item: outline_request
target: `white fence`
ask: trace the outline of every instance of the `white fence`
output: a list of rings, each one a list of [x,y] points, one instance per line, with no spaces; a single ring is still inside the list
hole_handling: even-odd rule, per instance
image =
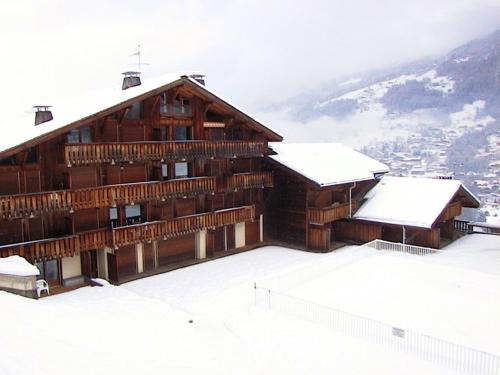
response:
[[[409,353],[432,363],[450,368],[463,373],[477,375],[500,375],[499,367],[500,363],[499,356],[459,345],[440,339],[356,315],[281,293],[255,284],[255,304],[279,312],[324,325],[345,334],[366,339],[373,343],[382,345],[393,350]]]
[[[370,247],[379,250],[394,251],[407,253],[415,255],[420,255],[420,256],[439,253],[441,250],[430,248],[411,245],[391,242],[383,240],[376,239],[361,246]]]
[[[346,312],[287,294],[289,290],[296,286],[301,285],[326,273],[334,271],[371,256],[362,251],[357,254],[352,255],[336,265],[327,262],[317,261],[288,273],[280,275],[265,281],[266,286],[255,284],[255,304],[273,310],[327,326],[344,334],[366,339],[373,343],[382,345],[390,349],[411,354],[419,358],[466,374],[483,375],[500,375],[500,356],[460,345],[406,329]],[[425,256],[441,253],[442,250],[386,241],[377,239],[361,246],[360,248],[367,247],[380,251],[402,252],[419,256]]]

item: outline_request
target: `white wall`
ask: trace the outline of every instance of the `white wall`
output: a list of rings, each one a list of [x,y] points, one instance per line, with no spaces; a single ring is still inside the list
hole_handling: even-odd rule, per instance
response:
[[[108,270],[107,257],[107,253],[113,253],[113,250],[110,248],[103,248],[105,249],[101,249],[97,250],[98,275],[101,278],[108,279]]]
[[[237,248],[244,247],[245,245],[245,224],[244,222],[242,223],[236,223],[235,226],[235,247]]]
[[[143,244],[141,243],[136,245],[136,249],[137,265],[137,271],[138,273],[142,273],[144,270],[143,250]]]
[[[263,242],[264,240],[264,231],[263,214],[261,214],[259,219],[260,231],[260,242]]]
[[[198,232],[196,234],[196,259],[205,259],[206,257],[206,236],[207,232],[208,231],[205,230]]]
[[[80,256],[79,254],[72,257],[64,257],[61,259],[62,267],[62,275],[63,279],[67,279],[73,277],[80,276],[82,275],[81,268],[81,263]]]

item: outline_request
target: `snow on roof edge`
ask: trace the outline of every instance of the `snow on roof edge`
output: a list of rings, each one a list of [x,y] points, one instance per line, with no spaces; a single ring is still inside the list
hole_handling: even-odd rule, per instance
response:
[[[270,142],[269,146],[277,155],[269,155],[270,159],[302,176],[321,187],[325,187],[370,180],[376,179],[375,174],[388,173],[390,170],[388,166],[383,163],[364,154],[339,142],[322,142],[314,143],[306,142],[302,143],[298,142],[288,143],[274,142]],[[281,157],[283,154],[283,150],[281,150],[281,156],[279,148],[293,147],[302,146],[306,148],[311,145],[326,146],[331,147],[335,152],[335,147],[337,147],[337,151],[342,151],[352,153],[351,156],[361,157],[367,161],[379,164],[379,167],[384,166],[383,169],[372,169],[369,167],[366,168],[364,177],[354,177],[346,179],[342,179],[333,181],[322,182],[316,177],[293,164],[293,160],[285,160]]]
[[[34,113],[21,117],[18,124],[21,131],[16,133],[13,138],[9,137],[4,138],[4,144],[0,143],[0,154],[6,154],[13,150],[30,142],[38,140],[48,136],[54,132],[88,120],[114,108],[168,86],[175,85],[183,80],[187,80],[249,119],[251,121],[275,134],[279,138],[283,139],[283,135],[261,122],[256,120],[224,99],[214,92],[190,77],[191,75],[200,73],[182,72],[153,77],[148,80],[144,80],[141,85],[122,90],[117,87],[99,89],[91,91],[82,92],[81,96],[76,96],[66,102],[60,103],[54,103],[54,119],[45,123],[35,126],[33,122]],[[90,96],[94,94],[107,94],[108,103],[98,104],[92,103],[95,108],[89,109],[82,113],[75,112],[71,114],[63,113],[65,105],[79,103],[82,98],[87,99],[85,95]],[[60,113],[57,108],[64,108]]]
[[[456,194],[463,188],[469,193],[471,193],[460,180],[444,180],[427,178],[384,176],[379,184],[373,187],[366,195],[366,200],[354,215],[353,218],[359,220],[389,224],[418,227],[427,229],[432,228],[436,221]],[[413,186],[424,194],[429,194],[436,197],[429,208],[425,209],[425,205],[417,203],[417,207],[405,198]],[[406,214],[394,207],[406,207]],[[477,198],[471,194],[472,198],[477,202]],[[388,193],[391,196],[388,202]]]

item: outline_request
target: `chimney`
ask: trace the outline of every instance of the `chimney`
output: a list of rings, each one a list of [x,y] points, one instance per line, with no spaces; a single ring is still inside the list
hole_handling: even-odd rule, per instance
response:
[[[181,78],[190,78],[194,80],[200,84],[204,86],[205,86],[205,77],[207,77],[203,74],[192,74],[190,75],[182,75]]]
[[[51,106],[43,105],[35,105],[34,108],[36,110],[35,117],[35,126],[49,121],[53,119],[53,116],[51,110],[50,111]]]
[[[140,72],[130,71],[129,71],[122,73],[124,77],[122,85],[122,90],[125,90],[131,87],[133,87],[141,85],[140,74]]]

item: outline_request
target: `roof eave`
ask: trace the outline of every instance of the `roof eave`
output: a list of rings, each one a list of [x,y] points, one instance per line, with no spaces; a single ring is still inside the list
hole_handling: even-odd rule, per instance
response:
[[[58,128],[33,138],[29,140],[5,150],[0,151],[0,158],[4,158],[30,147],[34,144],[37,144],[47,140],[57,135],[61,134],[90,121],[96,120],[105,116],[109,115],[118,110],[128,107],[138,100],[148,97],[152,95],[159,94],[164,91],[180,85],[186,81],[182,78],[176,80],[131,98],[95,113],[64,125]]]

